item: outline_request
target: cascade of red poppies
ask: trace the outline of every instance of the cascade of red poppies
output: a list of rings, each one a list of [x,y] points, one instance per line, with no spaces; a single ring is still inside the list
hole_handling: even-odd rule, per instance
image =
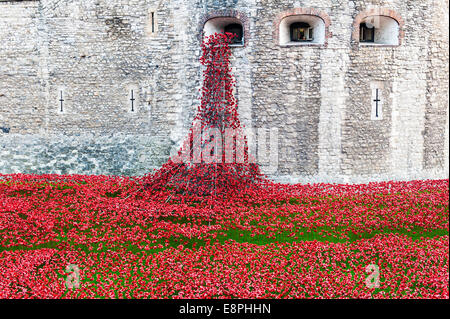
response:
[[[172,156],[158,171],[147,177],[147,185],[153,189],[173,187],[180,191],[204,195],[218,195],[238,191],[248,187],[254,187],[264,180],[263,176],[248,151],[248,144],[239,119],[237,109],[237,101],[233,93],[235,82],[231,72],[230,61],[231,51],[229,45],[235,35],[230,33],[222,34],[216,33],[205,40],[202,45],[202,56],[200,60],[205,67],[201,101],[188,136],[176,156]]]

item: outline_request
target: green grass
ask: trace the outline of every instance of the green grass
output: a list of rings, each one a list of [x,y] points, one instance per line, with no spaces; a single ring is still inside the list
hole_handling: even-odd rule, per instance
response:
[[[336,243],[354,242],[358,240],[372,238],[379,234],[400,234],[405,235],[416,241],[425,238],[431,238],[449,235],[448,230],[443,229],[439,229],[423,233],[423,229],[416,228],[411,231],[402,230],[393,230],[379,231],[364,234],[360,237],[350,233],[350,240],[346,239],[339,239],[335,237],[328,236],[324,237],[318,231],[307,233],[305,229],[301,230],[296,233],[297,239],[290,237],[285,233],[278,234],[273,238],[268,238],[264,235],[251,236],[251,232],[235,229],[230,229],[226,231],[218,231],[217,242],[222,244],[230,240],[240,243],[248,243],[262,246],[277,243],[291,243],[307,241],[329,242]],[[91,244],[94,252],[104,252],[108,250],[118,250],[125,248],[129,251],[135,253],[143,252],[148,253],[159,253],[167,248],[162,248],[146,250],[141,249],[135,244],[131,242],[118,243],[114,246],[104,246],[102,249],[98,250],[100,243],[95,243]],[[189,249],[206,245],[206,239],[190,238],[183,236],[169,238],[168,247],[177,248],[180,244]],[[0,247],[0,251],[36,250],[46,248],[57,248],[59,242],[51,242],[43,244],[28,247],[21,245],[10,247]],[[73,243],[69,243],[73,249],[82,251],[89,253],[90,251],[86,245]],[[165,239],[161,239],[155,243],[165,245]],[[300,232],[305,233],[300,236]],[[65,241],[62,237],[60,241]]]

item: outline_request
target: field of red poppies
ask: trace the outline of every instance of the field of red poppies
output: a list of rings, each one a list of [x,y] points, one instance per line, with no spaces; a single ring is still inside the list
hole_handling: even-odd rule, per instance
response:
[[[271,184],[261,189],[251,188],[219,197],[182,193],[170,188],[156,191],[146,187],[141,178],[131,178],[100,176],[0,175],[0,298],[449,298],[449,180],[376,183],[364,185],[287,185]]]

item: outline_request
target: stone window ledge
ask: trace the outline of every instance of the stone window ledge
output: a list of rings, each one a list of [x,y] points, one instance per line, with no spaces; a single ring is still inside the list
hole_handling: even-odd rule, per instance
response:
[[[288,42],[290,43],[281,44],[278,46],[283,47],[325,47],[325,44],[321,43],[302,43]]]
[[[393,48],[401,46],[399,45],[389,44],[375,43],[359,43],[359,46],[362,47],[382,47]]]

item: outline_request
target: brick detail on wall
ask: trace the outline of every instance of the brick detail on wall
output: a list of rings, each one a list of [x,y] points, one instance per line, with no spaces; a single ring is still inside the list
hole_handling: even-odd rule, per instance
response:
[[[404,27],[405,23],[402,17],[395,11],[390,9],[377,7],[360,12],[355,18],[353,25],[352,36],[352,44],[359,44],[360,32],[360,25],[363,20],[368,17],[373,16],[384,16],[389,17],[397,21],[399,25],[399,40],[398,45],[401,45],[405,35]],[[385,45],[388,46],[393,46],[391,45]]]
[[[324,21],[325,25],[325,41],[323,45],[326,47],[328,43],[328,39],[332,37],[332,33],[328,30],[331,24],[331,20],[327,13],[322,10],[317,9],[313,8],[294,8],[289,10],[279,13],[276,17],[274,21],[273,32],[273,38],[276,45],[279,45],[279,33],[280,35],[279,29],[281,21],[285,18],[290,16],[301,15],[310,15],[320,17]]]
[[[209,12],[201,17],[198,27],[198,37],[201,44],[204,34],[204,27],[207,21],[211,20],[211,19],[224,17],[235,18],[241,21],[243,27],[244,35],[244,47],[248,46],[249,38],[251,37],[250,32],[250,27],[249,20],[248,16],[244,13],[240,11],[232,9],[225,9],[221,10],[214,10]]]

